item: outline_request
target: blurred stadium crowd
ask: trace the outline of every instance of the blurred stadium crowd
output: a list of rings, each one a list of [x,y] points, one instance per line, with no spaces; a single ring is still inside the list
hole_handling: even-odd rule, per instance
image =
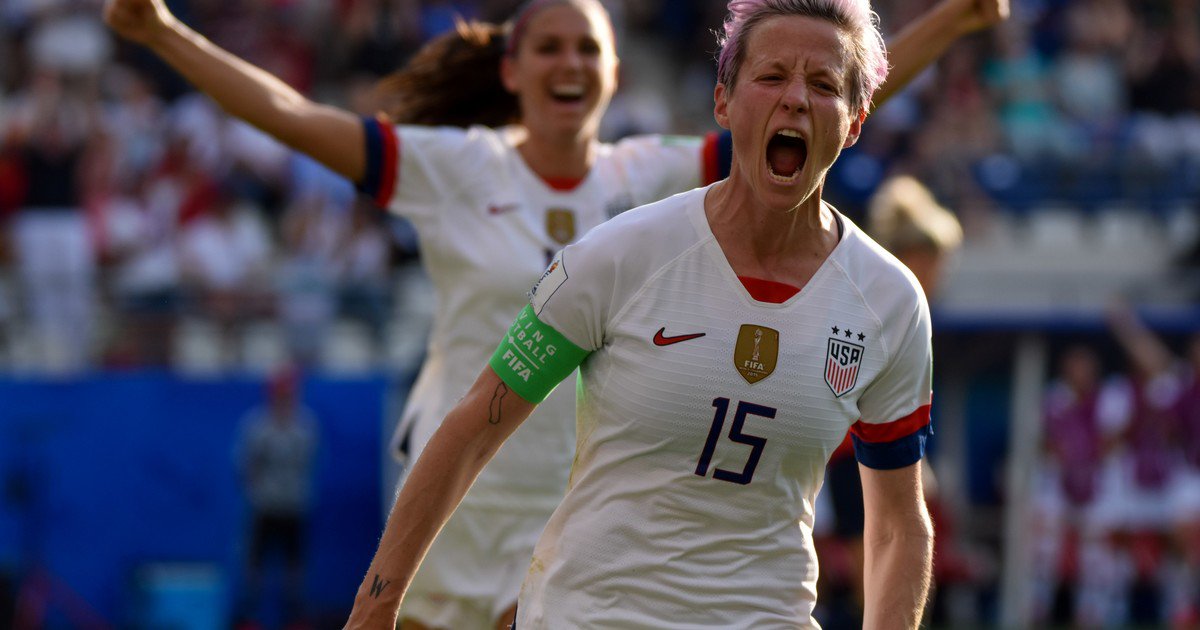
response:
[[[5,0],[0,6],[0,372],[66,375],[97,368],[164,367],[221,371],[266,368],[287,359],[319,368],[409,369],[420,356],[429,292],[410,272],[419,252],[410,230],[355,196],[352,186],[245,125],[227,118],[142,49],[118,43],[100,22],[100,0]],[[1085,214],[1114,205],[1136,207],[1170,233],[1181,215],[1194,227],[1200,193],[1200,0],[1018,0],[1005,24],[956,45],[938,65],[871,117],[858,146],[839,163],[828,184],[840,208],[857,219],[883,177],[901,171],[921,178],[964,224],[967,254],[998,217],[1028,216],[1053,201]],[[1038,559],[1035,604],[1039,617],[1091,627],[1122,619],[1196,624],[1200,521],[1182,511],[1200,489],[1177,490],[1184,499],[1156,503],[1159,519],[1133,524],[1104,511],[1126,514],[1132,497],[1178,487],[1156,465],[1169,463],[1193,485],[1198,475],[1200,346],[1192,347],[1190,368],[1158,357],[1148,368],[1144,344],[1119,333],[1131,375],[1102,388],[1099,364],[1086,347],[1063,352],[1061,379],[1047,403],[1046,443],[1036,496]],[[514,9],[513,0],[181,0],[168,3],[177,15],[214,41],[314,97],[367,114],[386,108],[371,88],[426,40],[450,27],[456,15],[499,21]],[[726,3],[716,0],[607,1],[618,29],[623,81],[604,124],[607,139],[639,132],[701,133],[712,129],[713,35]],[[996,583],[995,562],[965,549],[940,554],[939,579],[985,591]],[[884,0],[875,3],[885,32],[895,32],[933,2]],[[1122,455],[1148,452],[1149,470]],[[1119,496],[1121,507],[1087,508]]]
[[[309,364],[320,359],[324,338],[354,330],[365,348],[376,348],[396,319],[395,264],[413,258],[416,243],[355,198],[349,186],[246,126],[228,119],[142,50],[118,44],[99,21],[100,0],[8,0],[0,11],[0,258],[5,280],[0,298],[0,364],[23,371],[72,372],[92,366],[166,365],[175,360],[223,368],[268,363],[283,354]],[[958,47],[907,91],[874,115],[861,144],[830,179],[833,196],[852,217],[886,174],[905,171],[921,178],[963,219],[969,240],[996,210],[1021,211],[1052,198],[1086,209],[1118,201],[1168,213],[1200,195],[1200,30],[1195,0],[1126,3],[1120,0],[1018,1],[1011,21]],[[371,87],[429,37],[448,28],[456,15],[499,21],[513,10],[513,0],[438,2],[407,0],[296,0],[217,2],[171,2],[176,13],[214,41],[318,98],[368,114],[382,108]],[[711,129],[712,35],[725,3],[662,0],[611,3],[624,57],[623,84],[606,120],[606,137],[638,132],[698,133]],[[894,32],[926,8],[924,2],[879,2],[885,32]],[[215,357],[204,354],[214,337],[224,344]],[[278,319],[281,329],[253,325]],[[385,361],[367,350],[367,362]]]

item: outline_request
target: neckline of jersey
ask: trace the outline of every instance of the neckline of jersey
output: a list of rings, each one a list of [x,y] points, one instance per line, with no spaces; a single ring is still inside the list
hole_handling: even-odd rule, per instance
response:
[[[826,274],[833,265],[832,261],[841,255],[841,251],[851,239],[852,225],[836,208],[826,202],[822,201],[832,212],[838,224],[839,232],[839,241],[804,286],[786,300],[781,302],[765,301],[758,299],[745,285],[730,264],[708,222],[704,206],[708,194],[714,183],[696,190],[696,198],[687,212],[696,228],[707,242],[706,248],[717,262],[721,273],[747,303],[752,305],[767,308],[787,308],[795,304],[811,291],[811,287]]]
[[[575,189],[583,182],[586,177],[561,177],[539,176],[544,183],[553,190],[561,192],[569,192]]]
[[[564,177],[553,177],[543,176],[537,173],[533,169],[525,160],[517,148],[516,143],[518,137],[512,128],[507,128],[503,136],[505,146],[521,169],[530,177],[543,185],[547,191],[557,194],[568,194],[574,192],[590,179],[595,171],[595,163],[589,168],[587,174],[580,178]]]
[[[738,276],[738,278],[749,293],[756,301],[777,304],[783,303],[800,292],[801,288],[794,285],[758,278],[746,276]]]

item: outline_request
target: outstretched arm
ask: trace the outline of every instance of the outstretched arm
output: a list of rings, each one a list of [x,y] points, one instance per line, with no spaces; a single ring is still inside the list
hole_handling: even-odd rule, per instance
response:
[[[865,592],[864,629],[876,630],[904,628],[915,629],[919,626],[930,585],[933,542],[933,528],[923,497],[921,477],[921,464],[918,462],[899,469],[881,470],[859,465],[865,509],[864,536],[864,586]]]
[[[416,569],[438,532],[454,510],[478,474],[506,439],[525,419],[536,406],[511,391],[490,366],[486,367],[468,393],[448,415],[421,454],[403,487],[392,510],[375,556],[356,595],[353,610],[345,628],[394,628],[401,601]]]
[[[312,102],[277,78],[220,48],[177,20],[160,0],[106,0],[103,17],[109,26],[122,37],[149,48],[200,90],[212,98],[228,113],[247,122],[295,149],[306,154],[353,181],[358,182],[364,174],[365,162],[364,138],[359,119],[350,112]]]
[[[1123,303],[1114,303],[1108,308],[1107,316],[1110,328],[1131,361],[1139,371],[1151,377],[1159,375],[1169,370],[1174,360],[1173,356],[1164,342],[1149,329],[1129,306]]]
[[[873,108],[877,107],[901,90],[931,63],[945,53],[952,43],[962,36],[994,25],[1006,19],[1009,14],[1009,0],[943,0],[916,20],[906,26],[888,42],[889,60],[891,67],[887,80],[874,94]]]

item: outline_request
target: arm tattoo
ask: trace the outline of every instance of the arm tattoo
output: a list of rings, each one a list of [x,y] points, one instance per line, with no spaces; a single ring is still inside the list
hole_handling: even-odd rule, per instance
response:
[[[373,583],[370,589],[370,595],[377,600],[383,592],[384,589],[390,584],[390,580],[381,580],[380,575],[376,574],[373,579]]]
[[[497,387],[493,394],[492,400],[489,405],[489,413],[488,422],[494,425],[499,424],[501,420],[502,401],[507,394],[509,390],[508,386],[502,382]]]

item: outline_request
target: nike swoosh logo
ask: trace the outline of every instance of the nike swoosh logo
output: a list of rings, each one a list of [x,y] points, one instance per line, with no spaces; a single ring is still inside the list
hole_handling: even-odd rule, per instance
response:
[[[515,210],[519,208],[519,204],[506,204],[502,205],[488,205],[487,211],[489,215],[501,215]]]
[[[696,333],[672,336],[664,336],[665,326],[656,332],[653,338],[653,343],[657,346],[666,346],[706,336],[706,333]]]

